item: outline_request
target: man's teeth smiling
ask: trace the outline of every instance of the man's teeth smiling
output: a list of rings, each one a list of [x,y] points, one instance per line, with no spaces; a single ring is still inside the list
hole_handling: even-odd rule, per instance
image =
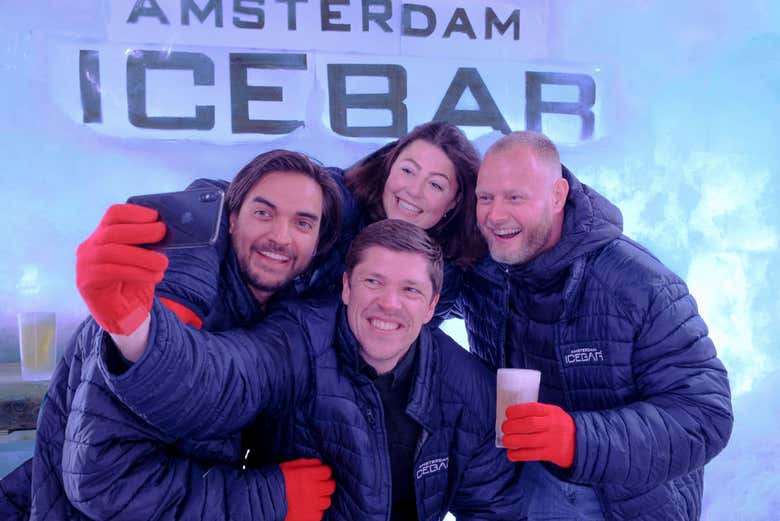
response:
[[[286,262],[290,260],[290,258],[289,257],[272,252],[263,250],[265,251],[259,251],[260,254],[273,260],[275,260],[281,262]]]
[[[420,213],[423,211],[419,208],[399,198],[397,198],[398,204],[399,207],[403,209],[411,212]]]
[[[510,237],[516,235],[521,231],[519,227],[515,227],[511,228],[507,228],[495,229],[492,232],[500,237]]]
[[[371,319],[370,322],[373,327],[385,331],[390,331],[398,329],[401,327],[399,323],[383,321],[378,319]]]

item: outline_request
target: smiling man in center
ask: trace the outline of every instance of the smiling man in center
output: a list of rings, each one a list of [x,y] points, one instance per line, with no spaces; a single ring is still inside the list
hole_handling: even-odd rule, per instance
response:
[[[100,365],[109,387],[123,402],[169,436],[220,436],[249,426],[257,416],[275,421],[270,440],[258,440],[264,454],[283,462],[291,457],[319,458],[332,468],[337,487],[324,519],[398,520],[440,520],[450,511],[460,519],[525,519],[526,501],[519,482],[520,468],[507,461],[503,450],[494,447],[495,379],[485,365],[443,333],[425,326],[433,315],[442,285],[442,250],[421,228],[403,221],[388,219],[369,225],[356,236],[347,255],[342,296],[287,304],[251,330],[235,330],[216,334],[186,328],[157,301],[147,319],[129,336],[105,334],[101,342],[105,357],[118,349],[133,364],[119,373],[104,363]]]

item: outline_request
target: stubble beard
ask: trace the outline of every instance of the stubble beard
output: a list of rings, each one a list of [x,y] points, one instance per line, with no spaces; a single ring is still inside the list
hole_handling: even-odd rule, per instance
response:
[[[517,238],[520,242],[516,246],[510,249],[501,251],[497,251],[494,247],[496,239],[492,238],[488,242],[491,256],[495,262],[510,265],[520,265],[529,262],[540,255],[544,250],[552,234],[552,229],[551,218],[548,216],[532,228],[524,227]]]
[[[280,280],[269,281],[259,269],[254,269],[251,265],[251,257],[252,253],[251,250],[248,257],[239,257],[238,261],[241,272],[246,283],[254,290],[264,293],[272,294],[276,292],[293,280],[300,272],[293,269],[288,275]],[[294,256],[291,260],[291,265],[294,267],[297,260]]]

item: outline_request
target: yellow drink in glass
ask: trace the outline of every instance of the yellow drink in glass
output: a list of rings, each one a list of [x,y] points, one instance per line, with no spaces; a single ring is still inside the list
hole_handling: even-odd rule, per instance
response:
[[[54,370],[56,350],[55,337],[56,328],[55,313],[51,312],[24,312],[18,314],[19,338],[22,380],[46,380],[50,378]]]

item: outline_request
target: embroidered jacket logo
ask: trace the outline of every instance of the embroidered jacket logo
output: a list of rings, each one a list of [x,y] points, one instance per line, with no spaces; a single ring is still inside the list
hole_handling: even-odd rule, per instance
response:
[[[582,347],[574,348],[564,354],[564,365],[568,366],[578,364],[598,363],[606,361],[605,360],[604,352],[600,348]]]
[[[427,461],[421,464],[417,467],[416,474],[416,479],[420,479],[426,475],[435,473],[443,470],[445,471],[448,469],[449,457],[442,458],[438,458]]]

